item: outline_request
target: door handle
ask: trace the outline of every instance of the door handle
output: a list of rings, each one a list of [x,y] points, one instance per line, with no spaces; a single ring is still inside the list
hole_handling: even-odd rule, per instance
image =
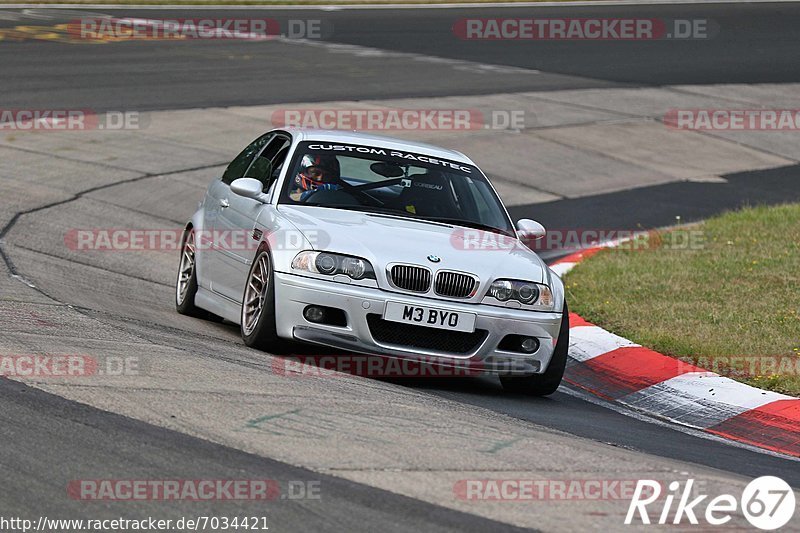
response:
[[[220,207],[224,209],[224,208],[228,208],[230,204],[228,199],[221,199],[219,205],[220,203]]]

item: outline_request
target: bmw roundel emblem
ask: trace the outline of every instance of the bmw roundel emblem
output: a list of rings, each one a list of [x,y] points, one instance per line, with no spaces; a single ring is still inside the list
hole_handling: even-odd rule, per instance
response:
[[[428,260],[434,263],[437,263],[441,261],[441,260],[438,256],[431,254],[432,255],[428,255],[427,258]]]

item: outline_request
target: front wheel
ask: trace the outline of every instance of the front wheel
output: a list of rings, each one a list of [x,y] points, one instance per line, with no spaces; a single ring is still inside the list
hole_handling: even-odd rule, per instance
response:
[[[565,300],[559,334],[552,358],[544,373],[527,376],[500,376],[501,383],[506,391],[526,394],[534,396],[543,396],[552,394],[556,391],[562,380],[566,365],[569,342],[569,315],[566,301]]]
[[[266,250],[262,250],[257,253],[250,270],[244,292],[241,314],[241,331],[243,340],[247,346],[267,351],[278,351],[284,344],[277,334],[275,320],[275,300],[273,271],[270,253]]]

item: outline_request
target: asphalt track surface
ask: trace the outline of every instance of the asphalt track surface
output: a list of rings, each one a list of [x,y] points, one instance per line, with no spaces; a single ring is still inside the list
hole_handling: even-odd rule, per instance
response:
[[[710,42],[582,43],[465,43],[454,39],[450,29],[455,18],[486,15],[485,9],[323,12],[334,28],[330,41],[377,48],[543,71],[535,76],[486,76],[485,82],[465,85],[455,69],[438,78],[363,66],[363,58],[345,54],[326,64],[314,59],[314,49],[288,44],[278,56],[254,43],[129,43],[101,46],[48,43],[3,43],[0,49],[2,107],[81,107],[147,110],[409,96],[432,96],[633,85],[788,82],[800,80],[798,61],[800,8],[797,4],[717,5],[570,8],[569,16],[709,17],[726,30]],[[321,479],[327,489],[324,504],[310,512],[302,501],[270,508],[270,517],[284,530],[498,530],[508,526],[341,479],[325,476],[69,401],[7,380],[0,380],[4,481],[0,486],[0,499],[9,513],[31,514],[30,501],[48,502],[43,511],[66,514],[87,509],[63,500],[64,481],[87,475],[104,476],[103,465],[109,465],[108,478],[122,462],[130,477],[235,477],[236,472],[276,479]],[[487,378],[450,381],[400,382],[417,391],[496,411],[531,423],[613,446],[693,463],[749,477],[776,474],[800,488],[800,471],[796,462],[680,432],[663,425],[636,419],[563,390],[544,400],[504,395],[497,381]],[[711,184],[673,184],[583,199],[536,204],[543,222],[578,216],[575,226],[627,227],[632,219],[654,226],[670,223],[668,203],[698,199],[689,215],[697,219],[745,202],[776,202],[797,196],[796,171],[766,171],[738,187],[733,178],[731,195],[717,195]],[[247,17],[312,18],[311,11],[269,12],[247,11]],[[235,340],[238,329],[227,325],[209,325],[221,339]],[[565,16],[563,8],[539,8],[537,16]],[[55,281],[41,280],[62,298],[69,290]],[[530,9],[502,9],[502,16],[530,16]],[[97,506],[96,517],[117,515],[115,508]],[[609,209],[623,200],[637,207],[626,211]],[[220,508],[191,506],[191,510],[219,514]],[[185,12],[163,13],[162,17],[196,16]],[[154,16],[152,12],[125,11],[126,15]],[[528,212],[529,206],[514,207],[515,216]],[[203,11],[204,15],[232,16],[227,12]],[[665,209],[651,209],[652,198]],[[135,515],[138,509],[128,505],[125,511]],[[24,275],[43,276],[45,269]]]
[[[0,382],[1,421],[4,427],[3,482],[0,492],[4,516],[30,517],[34,513],[52,517],[82,517],[87,511],[85,503],[63,497],[69,480],[95,476],[99,479],[113,479],[122,466],[133,479],[244,479],[271,479],[281,484],[301,482],[315,483],[323,497],[315,501],[287,499],[256,511],[252,502],[191,502],[170,506],[174,516],[267,516],[270,528],[282,531],[362,531],[374,527],[384,531],[406,532],[412,530],[439,531],[523,531],[513,527],[330,476],[316,473],[82,405],[2,378]],[[91,509],[92,518],[144,517],[152,506],[145,504],[98,505]],[[159,518],[172,517],[162,513]]]
[[[4,69],[0,90],[7,107],[71,107],[88,105],[97,110],[120,109],[146,110],[355,99],[456,95],[617,86],[653,86],[666,84],[775,83],[800,80],[796,51],[800,46],[800,6],[793,3],[741,4],[519,8],[489,8],[313,11],[309,10],[164,10],[96,9],[91,12],[145,18],[235,17],[277,19],[285,29],[287,19],[322,20],[323,41],[541,71],[535,75],[485,76],[481,81],[455,70],[393,69],[391,64],[360,56],[343,55],[322,61],[316,48],[288,44],[239,42],[130,42],[98,46],[6,41],[0,49],[0,62]],[[708,39],[628,42],[612,41],[463,41],[451,30],[456,20],[473,17],[534,17],[615,17],[665,19],[705,19],[719,32]],[[23,24],[45,26],[81,17],[78,11],[62,12],[49,18],[28,18],[21,21],[0,20],[0,28]]]

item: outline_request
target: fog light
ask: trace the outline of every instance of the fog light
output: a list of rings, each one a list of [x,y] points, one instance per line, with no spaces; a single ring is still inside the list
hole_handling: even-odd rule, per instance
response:
[[[305,308],[303,313],[306,320],[310,322],[319,323],[323,322],[325,318],[325,309],[315,306],[309,306]]]
[[[533,337],[523,337],[521,341],[520,346],[523,352],[528,353],[532,353],[536,351],[539,347],[539,342],[537,338]]]

